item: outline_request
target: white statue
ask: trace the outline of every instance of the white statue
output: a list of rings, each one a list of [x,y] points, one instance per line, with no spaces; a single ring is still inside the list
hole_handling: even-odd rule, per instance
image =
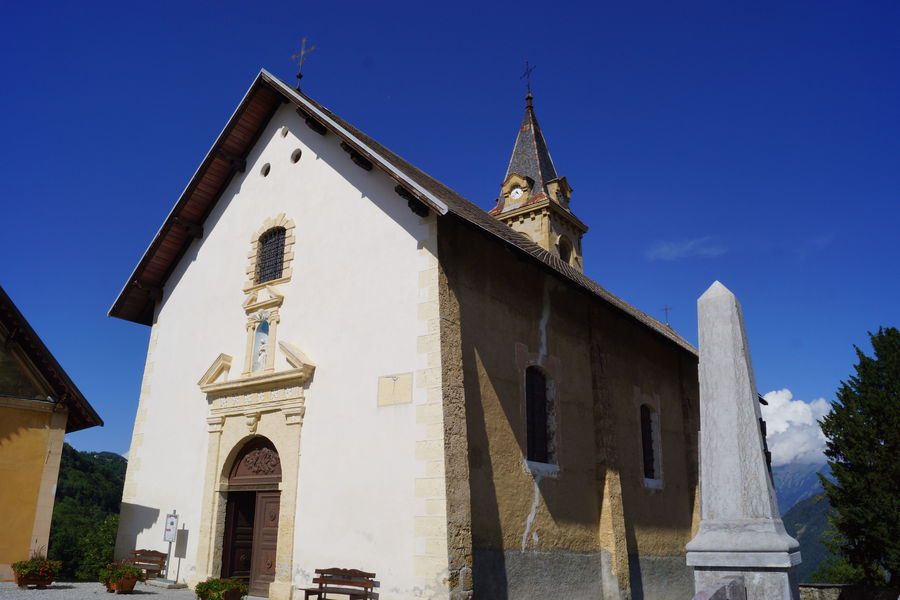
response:
[[[267,338],[260,339],[257,355],[257,369],[265,367],[267,360]]]

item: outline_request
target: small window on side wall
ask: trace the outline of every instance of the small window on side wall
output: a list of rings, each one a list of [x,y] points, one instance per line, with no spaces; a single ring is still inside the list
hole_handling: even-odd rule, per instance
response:
[[[660,458],[659,425],[658,413],[653,408],[643,403],[640,407],[640,421],[642,452],[644,484],[648,487],[659,487],[662,479]]]
[[[536,366],[526,368],[526,434],[527,460],[538,463],[552,464],[556,462],[555,435],[555,412],[547,378],[543,372]]]
[[[278,279],[282,277],[284,262],[285,237],[285,227],[275,227],[263,233],[259,238],[256,280],[257,284]]]

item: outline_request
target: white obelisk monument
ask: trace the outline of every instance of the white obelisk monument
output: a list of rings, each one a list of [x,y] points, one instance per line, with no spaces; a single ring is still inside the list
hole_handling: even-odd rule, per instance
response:
[[[720,587],[735,576],[743,577],[747,600],[798,600],[799,594],[794,566],[800,562],[799,543],[786,533],[778,509],[766,462],[760,424],[760,409],[741,308],[734,294],[717,281],[698,300],[700,361],[699,368],[701,428],[700,435],[700,475],[701,519],[698,533],[687,545],[687,564],[694,569],[695,591],[706,593]]]

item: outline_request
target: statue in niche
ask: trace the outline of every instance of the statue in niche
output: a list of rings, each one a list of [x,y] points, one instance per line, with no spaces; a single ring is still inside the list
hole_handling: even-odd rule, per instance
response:
[[[258,371],[264,369],[267,365],[268,342],[269,330],[269,324],[264,315],[261,319],[256,329],[255,333],[253,350],[252,371]]]
[[[266,365],[267,354],[267,350],[266,346],[267,344],[266,340],[261,340],[258,351],[257,356],[257,362],[260,368]]]

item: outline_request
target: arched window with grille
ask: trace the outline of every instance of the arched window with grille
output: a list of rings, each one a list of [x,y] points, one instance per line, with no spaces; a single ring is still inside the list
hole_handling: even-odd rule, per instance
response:
[[[274,227],[261,234],[258,243],[258,252],[256,268],[256,280],[257,284],[282,278],[284,262],[286,231],[284,227]]]
[[[534,366],[526,368],[526,451],[527,460],[533,462],[551,464],[556,462],[555,435],[555,412],[552,395],[547,377],[542,370]]]
[[[659,433],[659,421],[657,411],[647,404],[641,404],[640,409],[640,423],[644,480],[647,485],[661,480],[661,463]]]

